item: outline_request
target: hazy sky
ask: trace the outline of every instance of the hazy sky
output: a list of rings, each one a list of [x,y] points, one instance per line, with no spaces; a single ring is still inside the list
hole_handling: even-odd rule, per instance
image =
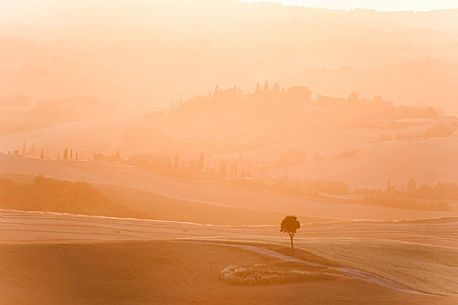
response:
[[[285,5],[299,5],[309,7],[314,7],[336,9],[344,9],[365,8],[386,11],[398,11],[402,10],[419,11],[423,11],[439,9],[448,9],[453,8],[458,9],[458,0],[238,0],[242,2],[274,2],[281,3]],[[14,1],[0,0],[0,22],[5,21],[11,21],[20,22],[25,20],[32,21],[47,16],[51,13],[56,11],[65,13],[69,7],[87,6],[92,3],[105,4],[116,7],[116,3],[130,4],[146,2],[160,2],[166,0],[58,0],[18,0]],[[170,0],[168,1],[187,2],[192,0]]]
[[[410,10],[419,11],[442,9],[458,8],[458,0],[270,0],[270,2],[280,2],[287,5],[301,5],[309,7],[315,7],[337,9],[342,9],[365,8],[388,11]],[[244,2],[264,2],[259,0],[247,0]]]

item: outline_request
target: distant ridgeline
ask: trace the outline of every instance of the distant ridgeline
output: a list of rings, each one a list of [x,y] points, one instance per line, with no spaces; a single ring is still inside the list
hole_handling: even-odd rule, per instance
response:
[[[36,105],[32,109],[31,118],[35,120],[47,122],[54,122],[89,119],[94,118],[99,118],[114,110],[117,106],[115,103],[102,101],[93,97],[79,96],[74,98],[62,99],[53,99],[39,100]]]
[[[356,93],[352,93],[346,98],[338,98],[319,95],[313,99],[311,91],[307,88],[298,86],[286,89],[280,88],[277,82],[272,88],[266,83],[262,87],[258,84],[254,93],[244,93],[236,87],[222,90],[217,86],[212,94],[194,97],[186,101],[172,104],[170,111],[170,117],[178,122],[183,121],[188,123],[193,122],[204,125],[208,123],[222,128],[227,124],[237,125],[241,129],[249,128],[254,131],[289,131],[300,130],[304,128],[326,129],[339,128],[363,128],[382,127],[388,124],[400,124],[404,122],[392,122],[396,120],[419,118],[433,118],[439,115],[435,109],[427,107],[398,106],[379,97],[371,99],[363,98]]]
[[[157,210],[150,209],[151,205],[148,202],[148,209],[137,205],[132,206],[133,201],[127,200],[117,193],[103,192],[84,182],[59,180],[38,176],[27,182],[19,182],[4,178],[0,178],[0,209],[35,211],[47,211],[78,214],[123,217],[146,218],[157,218]],[[366,205],[367,206],[382,206],[400,209],[439,211],[445,211],[452,210],[448,202],[458,200],[458,185],[451,183],[439,183],[435,185],[417,185],[414,180],[409,181],[405,188],[388,185],[388,189],[380,189],[358,188],[352,191],[346,183],[327,181],[297,180],[279,178],[266,181],[255,181],[251,180],[234,182],[233,184],[255,189],[321,200],[331,199],[333,203]],[[171,200],[160,196],[154,199],[164,201],[164,204],[170,204]]]

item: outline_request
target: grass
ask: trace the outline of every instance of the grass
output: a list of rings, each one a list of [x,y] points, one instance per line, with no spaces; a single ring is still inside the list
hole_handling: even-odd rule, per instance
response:
[[[277,263],[265,264],[258,264],[250,266],[245,266],[231,265],[223,269],[220,276],[221,280],[229,284],[238,285],[259,285],[274,284],[315,280],[330,280],[339,276],[338,273],[332,271],[325,267],[311,267],[305,263],[291,262],[275,262]]]

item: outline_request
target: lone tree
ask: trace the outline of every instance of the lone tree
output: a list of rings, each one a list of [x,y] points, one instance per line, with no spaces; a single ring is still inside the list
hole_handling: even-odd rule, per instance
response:
[[[296,216],[286,216],[282,221],[280,231],[289,235],[291,243],[291,248],[293,249],[294,248],[293,239],[296,232],[300,227],[300,223],[297,218]]]

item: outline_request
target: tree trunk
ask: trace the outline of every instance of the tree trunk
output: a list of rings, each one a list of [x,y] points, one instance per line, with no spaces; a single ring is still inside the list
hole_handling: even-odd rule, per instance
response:
[[[291,247],[291,249],[294,249],[293,239],[293,235],[290,235]]]

